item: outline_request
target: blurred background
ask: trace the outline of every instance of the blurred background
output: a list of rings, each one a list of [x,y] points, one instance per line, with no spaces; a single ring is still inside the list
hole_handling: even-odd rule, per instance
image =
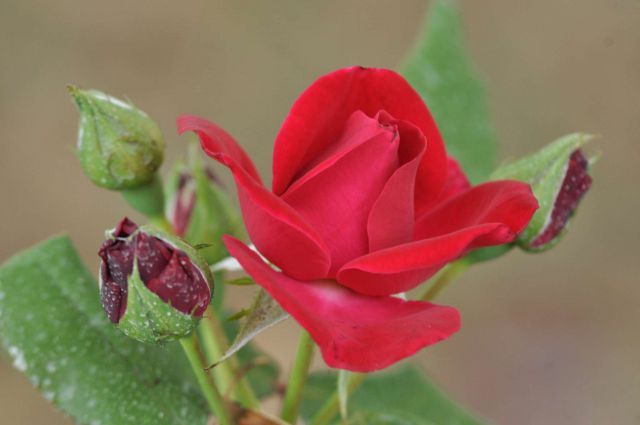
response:
[[[514,253],[499,261],[474,268],[444,292],[439,301],[460,308],[463,318],[463,330],[449,341],[424,351],[415,358],[450,395],[496,424],[640,424],[640,228],[638,224],[640,167],[640,0],[544,0],[536,1],[487,0],[460,2],[470,52],[486,84],[504,158],[518,157],[572,131],[586,131],[602,135],[594,150],[604,154],[595,169],[595,182],[565,240],[550,253],[539,255]],[[0,11],[0,219],[2,234],[0,261],[54,233],[69,232],[90,268],[96,269],[96,251],[104,231],[129,211],[118,195],[94,188],[82,173],[73,152],[78,115],[64,87],[68,82],[129,98],[158,121],[167,138],[169,162],[185,149],[185,141],[175,136],[174,118],[181,113],[200,113],[225,127],[245,146],[265,176],[269,176],[272,142],[294,98],[320,74],[352,64],[396,68],[418,33],[428,2],[418,0],[356,1],[261,1],[215,0],[157,1],[1,0]],[[54,425],[72,423],[47,403],[7,361],[0,359],[0,424]],[[259,343],[277,358],[287,360],[296,345],[296,329],[292,321],[260,336]],[[241,292],[232,301],[239,306],[249,302]]]

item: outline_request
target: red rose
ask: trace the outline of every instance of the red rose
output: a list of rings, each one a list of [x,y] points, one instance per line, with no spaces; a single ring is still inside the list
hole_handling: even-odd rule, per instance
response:
[[[285,121],[274,145],[272,192],[264,186],[251,160],[230,135],[214,124],[198,117],[183,116],[178,119],[178,132],[196,131],[206,153],[229,168],[234,176],[245,224],[255,247],[282,272],[274,271],[243,243],[231,237],[224,237],[228,250],[259,285],[265,288],[315,339],[328,366],[357,371],[369,371],[384,368],[458,331],[460,314],[454,308],[415,301],[405,301],[392,295],[414,288],[448,263],[475,248],[508,243],[526,226],[538,205],[528,185],[514,181],[497,181],[471,187],[455,161],[447,156],[440,134],[423,100],[400,75],[390,70],[353,67],[336,71],[319,79],[299,97]]]

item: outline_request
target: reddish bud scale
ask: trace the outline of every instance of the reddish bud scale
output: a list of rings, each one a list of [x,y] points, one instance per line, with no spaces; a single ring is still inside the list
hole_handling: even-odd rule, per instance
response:
[[[581,150],[577,150],[571,154],[567,170],[553,208],[549,222],[545,229],[531,244],[532,248],[543,246],[554,240],[561,232],[582,198],[591,186],[592,180],[587,172],[588,168],[588,161]]]
[[[102,262],[100,271],[102,280],[101,295],[102,305],[112,323],[118,323],[125,313],[127,305],[128,278],[133,273],[133,260],[137,261],[138,271],[141,279],[148,289],[174,308],[182,313],[200,317],[205,311],[210,299],[210,289],[202,274],[185,253],[164,241],[139,230],[135,223],[125,217],[112,234],[113,238],[104,242],[99,252]]]
[[[179,175],[176,191],[169,212],[170,220],[177,236],[181,237],[185,237],[191,220],[198,196],[196,188],[197,184],[195,179],[191,172],[183,171]],[[206,177],[210,183],[224,190],[224,184],[210,167],[205,167],[203,170]]]
[[[184,172],[180,174],[173,212],[172,222],[175,231],[178,236],[183,237],[186,233],[192,212],[195,205],[196,195],[193,185],[194,185],[193,178],[189,173]]]

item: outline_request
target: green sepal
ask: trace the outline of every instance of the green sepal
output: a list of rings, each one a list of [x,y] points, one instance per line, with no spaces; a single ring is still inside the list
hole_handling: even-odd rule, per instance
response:
[[[148,289],[142,281],[139,275],[137,261],[134,261],[133,271],[128,280],[127,308],[124,315],[118,323],[118,328],[126,335],[141,342],[148,343],[161,343],[179,339],[189,335],[194,331],[200,319],[183,313],[174,308]]]
[[[591,140],[593,136],[580,133],[574,133],[560,138],[537,152],[507,164],[500,166],[491,176],[491,180],[501,180],[506,179],[523,181],[529,184],[539,204],[538,208],[525,230],[518,236],[517,243],[520,247],[528,251],[539,252],[548,249],[556,244],[561,238],[565,232],[566,228],[550,242],[541,247],[533,248],[529,246],[537,237],[543,233],[550,219],[553,208],[567,171],[570,157],[572,153],[581,148]]]
[[[80,112],[80,121],[77,145],[77,151],[84,173],[98,186],[112,190],[130,189],[150,182],[163,161],[164,141],[158,125],[142,111],[128,103],[96,90],[83,90],[69,85],[69,90]]]
[[[514,245],[513,243],[487,247],[476,249],[472,251],[463,258],[471,264],[474,264],[494,260],[510,252]]]

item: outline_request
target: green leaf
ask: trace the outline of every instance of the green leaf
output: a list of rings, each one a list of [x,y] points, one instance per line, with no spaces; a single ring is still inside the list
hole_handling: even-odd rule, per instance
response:
[[[273,299],[264,290],[260,289],[257,294],[248,313],[240,324],[236,321],[228,321],[224,322],[225,331],[233,342],[221,358],[217,360],[216,364],[224,362],[236,353],[242,364],[250,367],[248,377],[251,383],[259,397],[270,394],[276,388],[279,369],[272,359],[255,349],[250,343],[253,338],[266,329],[277,324],[289,317]]]
[[[261,288],[257,294],[249,311],[235,336],[234,340],[221,359],[216,362],[216,364],[223,362],[232,356],[239,350],[259,334],[270,327],[279,323],[289,317],[289,316],[269,294]]]
[[[410,56],[402,73],[409,82],[421,95],[429,107],[445,141],[448,152],[458,160],[469,178],[474,184],[485,180],[495,167],[497,158],[497,142],[489,116],[483,87],[474,70],[463,45],[463,37],[459,15],[452,1],[438,0],[430,9],[425,30],[419,40],[416,48]]]
[[[399,424],[424,425],[428,424],[449,425],[480,425],[484,423],[472,416],[445,395],[414,366],[406,365],[401,367],[368,376],[364,382],[354,393],[349,402],[350,411],[357,412],[348,423],[361,424]],[[324,372],[311,375],[305,387],[301,414],[307,420],[313,417],[336,387],[336,374],[331,372]],[[340,423],[336,417],[334,423]]]
[[[144,345],[126,337],[109,322],[100,305],[98,286],[91,274],[83,265],[68,237],[55,237],[13,257],[0,268],[0,340],[13,359],[15,367],[24,372],[35,386],[51,401],[81,424],[121,425],[131,423],[139,425],[205,425],[207,418],[207,409],[178,346],[172,343],[162,346]]]
[[[389,413],[377,412],[373,413],[369,412],[356,412],[352,418],[345,423],[348,425],[440,425],[419,417],[403,412],[395,412]]]

